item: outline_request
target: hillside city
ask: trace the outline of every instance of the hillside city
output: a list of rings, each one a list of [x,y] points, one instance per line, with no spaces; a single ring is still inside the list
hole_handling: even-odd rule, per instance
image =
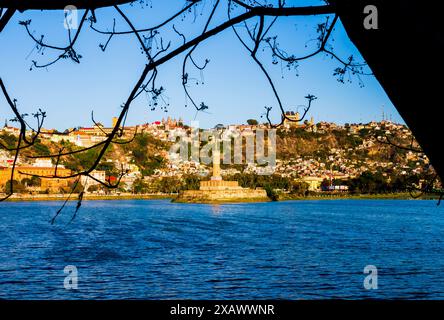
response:
[[[424,153],[415,151],[418,147],[411,132],[406,126],[385,119],[378,122],[339,125],[331,122],[314,123],[313,118],[300,122],[298,113],[289,112],[282,126],[277,129],[277,159],[273,174],[269,176],[258,176],[258,164],[222,165],[222,176],[237,179],[242,186],[271,188],[288,193],[302,194],[328,192],[353,192],[368,193],[401,192],[411,187],[422,188],[435,173]],[[179,130],[191,130],[181,119],[168,118],[160,121],[124,127],[122,138],[131,142],[111,145],[99,165],[91,174],[94,179],[82,175],[77,185],[74,178],[47,179],[41,176],[52,176],[57,168],[57,176],[67,176],[85,169],[92,164],[100,147],[60,158],[56,167],[56,158],[43,158],[49,155],[57,154],[61,147],[66,152],[87,148],[104,141],[116,124],[117,118],[112,118],[112,126],[106,127],[98,123],[91,127],[71,128],[62,133],[55,130],[42,129],[34,146],[23,150],[16,162],[14,176],[14,192],[37,194],[68,193],[74,188],[92,194],[119,193],[176,193],[184,189],[196,188],[198,181],[210,175],[211,167],[198,162],[169,156],[168,150],[171,145],[169,135]],[[0,148],[0,192],[8,193],[15,153]],[[249,118],[248,123],[225,126],[218,124],[217,129],[223,131],[237,130],[244,136],[253,135],[257,129],[267,129],[268,125]],[[6,123],[0,131],[0,142],[11,149],[16,145],[20,129]],[[114,184],[124,172],[117,188],[109,190],[99,182]],[[417,146],[410,149],[404,146]]]

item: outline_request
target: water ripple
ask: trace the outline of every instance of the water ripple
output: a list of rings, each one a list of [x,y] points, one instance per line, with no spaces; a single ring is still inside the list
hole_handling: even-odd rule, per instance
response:
[[[443,208],[430,201],[401,201],[347,200],[286,202],[251,204],[211,205],[172,204],[167,201],[85,201],[75,223],[69,224],[70,214],[61,215],[55,226],[47,222],[60,204],[56,202],[4,203],[0,205],[0,298],[19,299],[308,299],[331,298],[354,299],[444,299],[444,281],[441,276],[444,265],[444,231]],[[370,264],[378,267],[378,290],[365,290],[363,268]],[[66,290],[63,285],[66,275],[63,271],[66,265],[75,265],[78,271],[78,290]],[[75,204],[71,203],[67,209],[72,210]]]

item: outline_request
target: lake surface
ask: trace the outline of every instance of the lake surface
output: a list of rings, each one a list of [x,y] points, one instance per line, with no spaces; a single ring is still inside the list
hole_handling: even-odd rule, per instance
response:
[[[175,204],[165,200],[129,200],[125,201],[84,201],[82,207],[74,221],[69,224],[75,203],[70,203],[53,226],[48,222],[62,203],[53,202],[0,203],[0,298],[19,299],[259,299],[382,298],[429,299],[444,299],[444,206],[437,206],[436,201],[392,200],[334,200],[277,202],[250,204],[207,205],[195,204]],[[364,268],[368,265],[375,265],[378,271],[378,289],[368,291],[364,287]],[[68,265],[76,266],[78,274],[78,290],[64,289],[64,268]]]

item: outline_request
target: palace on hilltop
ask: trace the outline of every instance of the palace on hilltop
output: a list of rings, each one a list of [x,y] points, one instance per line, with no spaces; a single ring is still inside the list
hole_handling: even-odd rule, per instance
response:
[[[282,116],[283,126],[288,129],[288,128],[293,127],[312,127],[314,124],[314,120],[312,116],[309,120],[305,120],[301,125],[301,116],[299,112],[290,111],[286,111],[284,116]]]

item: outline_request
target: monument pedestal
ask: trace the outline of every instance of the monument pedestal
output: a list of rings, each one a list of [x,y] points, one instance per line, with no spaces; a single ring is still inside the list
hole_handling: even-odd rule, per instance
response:
[[[239,186],[237,181],[233,181],[215,180],[211,180],[207,181],[201,181],[199,190],[236,190],[243,189],[243,188]]]
[[[180,192],[178,196],[173,202],[196,203],[213,203],[258,202],[262,202],[269,201],[266,191],[262,189],[251,189],[239,187],[233,188],[229,188],[218,186],[212,186],[208,189],[192,190],[187,190]]]

